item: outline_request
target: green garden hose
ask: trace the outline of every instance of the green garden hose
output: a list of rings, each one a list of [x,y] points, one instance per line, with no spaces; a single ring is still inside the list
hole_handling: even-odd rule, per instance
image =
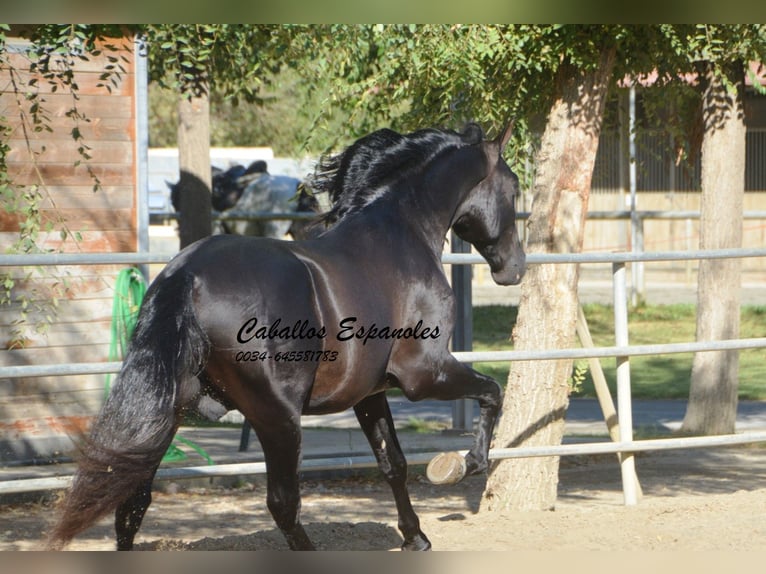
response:
[[[146,283],[141,273],[135,268],[128,268],[120,271],[117,277],[115,285],[115,292],[112,309],[111,334],[109,353],[109,361],[120,361],[124,356],[129,342],[136,324],[138,313],[146,291]],[[107,375],[105,391],[105,396],[109,394],[111,387],[111,375]]]
[[[146,291],[146,280],[137,268],[127,268],[120,271],[117,277],[115,285],[115,293],[113,301],[109,355],[109,361],[117,361],[123,358],[137,321],[138,313]],[[211,465],[215,464],[210,456],[200,447],[194,443],[177,435],[163,458],[163,462],[173,462],[187,459],[186,454],[174,443],[182,443],[193,449]],[[111,375],[107,375],[105,389],[105,395],[109,394],[111,386]]]

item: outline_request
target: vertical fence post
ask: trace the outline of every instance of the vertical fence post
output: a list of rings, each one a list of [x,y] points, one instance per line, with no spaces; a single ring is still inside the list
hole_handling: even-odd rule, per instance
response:
[[[135,75],[136,118],[135,122],[136,146],[136,158],[137,166],[136,170],[137,200],[135,205],[137,225],[137,252],[150,252],[149,227],[150,223],[149,204],[149,186],[148,179],[149,173],[148,160],[149,138],[148,111],[149,107],[148,98],[148,57],[145,53],[145,47],[142,40],[136,39],[134,43]],[[138,266],[148,285],[150,279],[149,264],[140,264]]]
[[[616,358],[616,375],[619,428],[620,442],[633,442],[633,432],[629,356],[621,356]],[[615,333],[615,345],[620,347],[628,345],[627,290],[625,267],[625,263],[613,263],[613,286]],[[637,486],[638,482],[635,469],[635,458],[632,453],[622,453],[621,464],[620,462],[625,506],[637,505]]]
[[[629,91],[629,143],[628,147],[629,161],[629,186],[631,233],[631,251],[635,253],[643,250],[643,229],[638,228],[644,224],[637,211],[637,171],[636,160],[637,156],[636,135],[636,91],[635,86],[631,85]],[[643,280],[643,262],[633,262],[632,269],[631,302],[632,306],[636,306],[639,301],[639,289],[643,289],[639,282]]]
[[[644,274],[644,270],[645,266],[643,261],[637,261],[632,264],[632,295],[631,304],[634,307],[646,301],[646,292]],[[633,250],[636,253],[644,253],[644,233],[645,219],[641,216],[637,216],[636,221],[636,238]]]
[[[452,351],[472,351],[472,286],[471,282],[472,272],[472,265],[459,265],[453,264],[451,268],[452,287],[456,298],[456,318],[452,338]],[[472,430],[473,420],[474,401],[470,399],[459,399],[452,402],[452,430]],[[450,242],[452,253],[471,253],[471,244],[464,241],[452,233]]]

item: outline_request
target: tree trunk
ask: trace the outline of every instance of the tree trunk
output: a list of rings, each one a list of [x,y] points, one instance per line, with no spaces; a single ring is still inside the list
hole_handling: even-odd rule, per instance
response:
[[[743,66],[739,65],[736,70],[727,70],[735,88],[735,93],[729,93],[720,78],[708,71],[707,84],[703,97],[703,111],[704,133],[702,145],[700,249],[739,248],[742,243],[746,132],[742,102]],[[689,401],[681,432],[697,435],[732,434],[735,429],[737,404],[739,352],[727,351],[696,353],[693,360]],[[741,266],[741,259],[699,261],[696,340],[703,341],[739,338]]]
[[[561,253],[581,251],[591,181],[609,81],[614,63],[614,50],[604,50],[597,70],[581,73],[571,66],[563,65],[559,72],[559,96],[551,107],[538,156],[532,211],[528,226],[528,253]],[[568,401],[572,360],[516,362],[511,365],[502,413],[495,437],[495,446],[500,448],[560,444]],[[578,266],[573,264],[530,266],[522,283],[519,312],[513,337],[515,349],[551,349],[571,347],[576,330]],[[550,509],[555,505],[558,477],[558,457],[507,459],[495,463],[491,469],[481,505],[486,510]]]
[[[179,227],[180,249],[199,239],[209,236],[212,232],[211,219],[211,183],[209,99],[206,94],[201,96],[182,96],[179,101],[178,111],[179,115],[178,140],[180,177],[178,184],[179,198]]]

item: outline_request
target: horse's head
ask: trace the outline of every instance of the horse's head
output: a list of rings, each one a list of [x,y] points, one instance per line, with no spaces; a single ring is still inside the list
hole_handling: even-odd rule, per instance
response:
[[[518,177],[511,170],[502,158],[502,153],[511,135],[512,123],[494,140],[481,142],[488,165],[488,175],[474,187],[459,207],[453,221],[453,230],[462,239],[474,245],[490,266],[493,279],[498,285],[514,285],[519,284],[526,270],[526,257],[520,242],[516,226],[515,199],[518,193]]]

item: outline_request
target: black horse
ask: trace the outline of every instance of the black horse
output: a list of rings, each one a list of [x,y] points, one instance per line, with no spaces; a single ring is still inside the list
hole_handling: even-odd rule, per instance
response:
[[[213,236],[190,246],[170,261],[148,290],[121,373],[84,443],[77,472],[51,536],[51,548],[61,547],[99,518],[116,510],[117,549],[130,549],[151,498],[151,482],[185,412],[205,395],[243,413],[261,441],[267,468],[267,506],[292,549],[313,549],[300,521],[299,466],[301,455],[301,414],[323,414],[353,408],[395,497],[404,549],[421,550],[431,548],[411,504],[406,485],[406,463],[395,432],[385,390],[396,386],[411,400],[473,398],[480,403],[480,419],[474,445],[461,462],[467,474],[486,472],[491,437],[503,396],[499,384],[455,360],[447,348],[454,317],[454,297],[439,260],[448,229],[474,245],[488,262],[494,279],[500,285],[519,284],[525,270],[525,257],[516,232],[514,202],[519,182],[500,155],[510,136],[510,126],[496,140],[486,141],[480,127],[470,123],[463,132],[429,129],[403,135],[385,129],[360,139],[340,155],[321,161],[312,185],[329,192],[334,205],[320,222],[328,228],[319,238],[293,242],[227,235]]]

